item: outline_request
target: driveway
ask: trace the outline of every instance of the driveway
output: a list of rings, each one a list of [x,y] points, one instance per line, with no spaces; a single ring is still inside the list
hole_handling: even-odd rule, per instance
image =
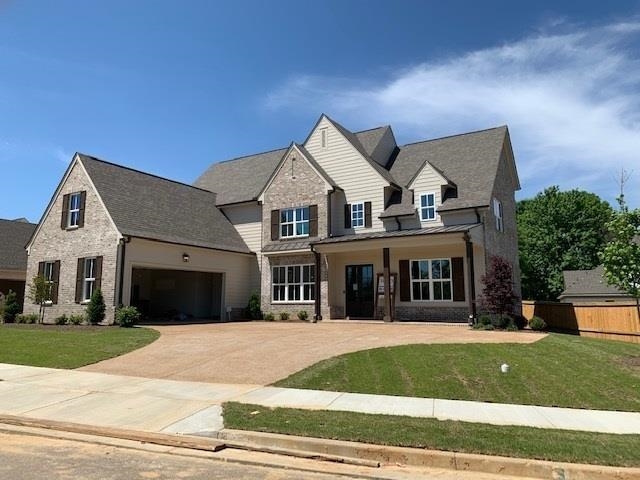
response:
[[[128,354],[81,368],[81,370],[131,376],[219,383],[266,385],[286,377],[321,360],[344,353],[385,346],[422,343],[532,343],[546,335],[528,332],[496,332],[471,330],[465,325],[411,324],[393,324],[349,322],[291,323],[269,322],[154,326],[161,334],[160,338],[151,344]]]

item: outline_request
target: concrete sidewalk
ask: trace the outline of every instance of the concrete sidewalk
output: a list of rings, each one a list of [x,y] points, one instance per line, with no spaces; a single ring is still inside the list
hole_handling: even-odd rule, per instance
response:
[[[0,364],[0,415],[22,416],[37,419],[154,432],[207,435],[213,435],[223,428],[221,404],[227,401],[255,404],[270,407],[286,407],[407,416],[482,423],[625,434],[640,434],[640,413],[559,408],[408,397],[374,395],[242,385],[218,384],[140,378],[70,370],[61,370],[5,364]]]

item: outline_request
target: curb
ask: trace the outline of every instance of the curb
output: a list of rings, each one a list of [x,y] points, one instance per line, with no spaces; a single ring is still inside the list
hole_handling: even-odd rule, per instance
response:
[[[288,451],[297,451],[312,452],[333,457],[359,459],[388,464],[394,464],[418,467],[435,468],[510,476],[559,480],[609,480],[613,478],[617,480],[640,480],[640,468],[615,467],[557,462],[432,450],[412,448],[384,446],[371,444],[267,433],[226,429],[218,432],[217,438],[225,441],[226,445],[232,448],[253,448],[257,450],[276,449],[281,453]]]

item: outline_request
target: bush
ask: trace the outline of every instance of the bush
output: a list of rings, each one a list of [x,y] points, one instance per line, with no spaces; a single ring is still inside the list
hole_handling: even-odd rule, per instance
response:
[[[54,321],[56,325],[65,325],[69,323],[69,319],[67,318],[66,314],[64,314],[54,319]]]
[[[134,324],[139,322],[141,315],[137,308],[133,306],[122,306],[116,310],[115,319],[116,323],[120,325],[120,327],[132,327]]]
[[[528,322],[526,318],[522,315],[520,314],[512,314],[513,321],[518,330],[524,329],[527,326]]]
[[[484,315],[480,315],[478,319],[477,325],[485,326],[488,325],[492,325],[492,317],[486,314],[482,314]]]
[[[537,331],[542,331],[546,329],[547,325],[545,321],[541,318],[537,316],[533,316],[529,321],[529,326],[532,330]]]
[[[100,289],[96,289],[93,293],[90,300],[89,304],[87,306],[86,312],[88,321],[92,324],[96,324],[100,323],[104,320],[106,308],[103,296]]]
[[[85,323],[86,323],[86,319],[85,315],[81,314],[76,314],[78,315],[70,315],[68,318],[68,323],[71,325],[81,325]]]
[[[289,320],[290,316],[291,315],[287,312],[281,312],[279,315],[279,317],[281,321],[285,321]]]
[[[6,323],[10,323],[14,321],[16,316],[21,312],[21,307],[17,300],[17,295],[13,290],[9,290],[4,300],[4,306],[2,316],[2,320]]]
[[[257,292],[253,292],[250,297],[246,309],[246,315],[248,319],[257,320],[263,318],[260,303],[260,297]]]
[[[274,314],[269,312],[264,314],[263,319],[266,321],[273,321],[274,319]]]
[[[506,331],[518,331],[519,329],[517,325],[513,321],[506,327]]]
[[[15,322],[18,323],[29,324],[33,324],[38,323],[39,318],[39,314],[19,314],[15,316]]]
[[[304,310],[300,310],[297,315],[299,320],[303,321],[307,321],[308,317],[308,313]]]
[[[500,314],[498,315],[494,315],[493,317],[493,321],[492,323],[495,328],[502,329],[507,329],[510,325],[514,324],[512,318],[508,315],[504,314]]]

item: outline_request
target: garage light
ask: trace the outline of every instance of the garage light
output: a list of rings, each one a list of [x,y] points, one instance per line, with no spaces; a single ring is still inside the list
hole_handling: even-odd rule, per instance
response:
[[[183,262],[189,262],[190,258],[189,254],[185,253],[184,252],[182,256]]]

